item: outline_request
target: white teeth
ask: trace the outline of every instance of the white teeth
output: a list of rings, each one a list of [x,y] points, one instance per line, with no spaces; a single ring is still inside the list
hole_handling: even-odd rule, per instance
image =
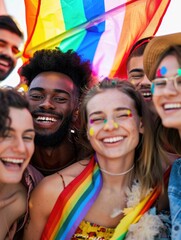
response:
[[[23,159],[16,159],[6,158],[2,158],[2,159],[4,162],[13,163],[19,164],[23,163]]]
[[[113,143],[123,140],[123,137],[115,137],[111,138],[105,138],[103,141],[103,142],[108,143]]]
[[[9,63],[7,61],[0,59],[0,64],[2,64],[4,66],[8,67],[9,65]]]
[[[50,117],[46,117],[38,116],[36,120],[38,121],[42,121],[55,122],[57,121],[57,119]]]
[[[164,104],[164,109],[166,110],[177,109],[181,108],[181,103],[170,103],[168,104]]]
[[[146,97],[151,96],[151,93],[149,92],[145,92],[147,93],[143,93],[143,96],[148,96]]]

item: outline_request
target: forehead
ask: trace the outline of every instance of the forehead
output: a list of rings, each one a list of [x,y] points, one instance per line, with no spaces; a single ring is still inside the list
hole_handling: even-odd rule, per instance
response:
[[[105,112],[110,112],[116,110],[116,109],[121,107],[126,108],[134,109],[134,100],[132,99],[126,94],[116,89],[108,89],[103,92],[96,95],[90,99],[87,105],[87,110],[88,114],[98,111]]]
[[[4,29],[0,29],[0,40],[2,40],[13,46],[19,47],[22,43],[23,42],[22,38],[17,35],[16,34]]]
[[[180,68],[179,63],[175,55],[169,55],[165,57],[161,60],[161,61],[157,69],[158,70],[163,67],[166,67],[167,71],[165,75],[171,75],[177,73],[177,70]]]
[[[10,107],[9,116],[11,120],[11,127],[17,129],[32,128],[33,130],[33,122],[32,117],[30,113],[26,108],[22,109],[14,108],[15,107]]]
[[[127,71],[130,72],[131,70],[136,68],[137,69],[143,69],[143,56],[138,56],[136,57],[132,57],[129,61],[127,67]]]
[[[63,90],[68,92],[70,93],[75,89],[73,81],[66,75],[61,73],[53,72],[43,72],[36,76],[31,83],[29,89],[34,88],[41,88],[45,90],[55,90],[53,89]]]

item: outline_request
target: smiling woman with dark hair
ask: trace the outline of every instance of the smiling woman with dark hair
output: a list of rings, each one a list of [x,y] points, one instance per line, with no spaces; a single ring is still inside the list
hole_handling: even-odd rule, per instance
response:
[[[26,212],[27,210],[27,190],[25,186],[21,182],[24,177],[25,181],[25,174],[28,178],[28,173],[24,171],[28,165],[34,150],[34,137],[35,135],[32,117],[29,111],[29,105],[26,99],[14,90],[10,89],[0,89],[0,104],[1,102],[0,111],[0,220],[1,224],[0,231],[0,239],[15,239],[14,235],[21,226],[20,221]],[[30,179],[30,173],[29,175],[29,185],[31,182],[31,189],[34,185]]]

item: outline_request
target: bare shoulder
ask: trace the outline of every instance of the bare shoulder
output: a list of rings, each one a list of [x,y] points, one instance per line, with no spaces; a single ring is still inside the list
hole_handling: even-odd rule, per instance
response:
[[[63,189],[63,187],[62,183],[59,178],[58,174],[53,174],[53,175],[43,178],[35,188],[32,192],[29,203],[29,207],[30,209],[33,207],[38,210],[43,212],[43,215],[49,215],[55,203],[58,196]]]
[[[80,174],[87,165],[89,161],[87,160],[82,160],[82,161],[75,163],[59,172],[51,175],[51,176],[46,177],[42,180],[40,182],[34,190],[33,190],[30,201],[30,209],[32,205],[36,205],[38,209],[39,208],[46,210],[46,215],[49,215],[59,196],[62,191],[63,191],[64,187],[68,185],[74,178]]]
[[[64,178],[66,185],[69,183],[81,173],[85,168],[88,165],[89,161],[90,160],[83,160],[79,161],[73,164],[59,172]]]

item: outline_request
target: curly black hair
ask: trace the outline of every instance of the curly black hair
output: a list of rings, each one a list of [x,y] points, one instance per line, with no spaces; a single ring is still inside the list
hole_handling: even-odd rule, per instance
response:
[[[70,77],[75,85],[79,91],[79,95],[81,95],[85,87],[89,86],[89,85],[91,78],[92,71],[91,69],[91,65],[89,61],[83,61],[79,55],[75,52],[73,50],[69,50],[65,53],[60,50],[61,49],[55,48],[57,49],[44,49],[36,51],[33,56],[28,63],[21,67],[20,75],[25,77],[27,81],[28,86],[29,86],[35,77],[39,74],[43,72],[46,72],[51,71],[61,73],[66,75]]]
[[[29,104],[28,102],[23,95],[22,95],[14,89],[8,89],[2,88],[4,89],[0,89],[0,128],[0,137],[4,137],[7,131],[7,129],[10,125],[11,124],[11,120],[9,116],[9,108],[12,107],[19,109],[23,109],[25,108],[29,110]]]

